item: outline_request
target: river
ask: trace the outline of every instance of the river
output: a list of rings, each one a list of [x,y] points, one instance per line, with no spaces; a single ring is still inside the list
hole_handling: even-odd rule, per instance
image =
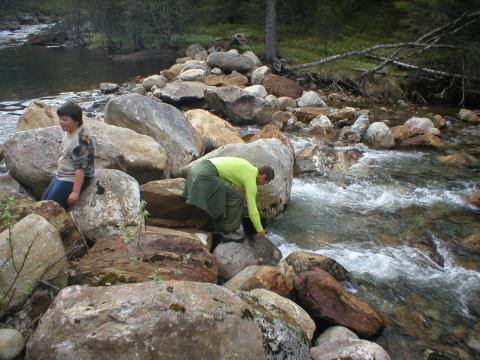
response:
[[[480,324],[468,306],[480,293],[480,256],[464,248],[461,243],[467,236],[480,232],[480,211],[464,201],[464,196],[480,189],[479,167],[452,167],[438,161],[436,151],[385,151],[373,150],[361,145],[352,146],[336,145],[334,151],[344,151],[354,148],[362,153],[360,160],[349,169],[299,176],[294,179],[290,203],[284,213],[268,224],[269,235],[285,256],[296,249],[316,252],[333,258],[350,271],[355,280],[344,285],[351,291],[371,304],[388,319],[385,331],[376,341],[386,349],[393,360],[480,359]],[[158,72],[162,68],[159,64],[139,67],[134,64],[113,64],[103,55],[80,50],[13,47],[0,48],[0,73],[3,81],[0,86],[0,144],[11,134],[22,111],[32,99],[40,98],[55,106],[69,99],[78,100],[87,111],[100,111],[108,97],[93,89],[102,81],[123,82],[136,75]],[[480,127],[453,121],[451,129],[442,131],[447,149],[464,151],[478,157],[480,153]],[[311,137],[290,134],[290,138],[297,150],[316,142]],[[394,115],[404,121],[409,118],[399,110]],[[425,113],[444,110],[428,108]],[[448,109],[453,114],[459,109]]]

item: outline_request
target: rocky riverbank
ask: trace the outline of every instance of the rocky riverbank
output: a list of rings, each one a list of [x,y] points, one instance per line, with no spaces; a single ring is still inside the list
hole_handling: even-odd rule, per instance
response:
[[[348,169],[363,156],[360,150],[339,150],[332,145],[359,143],[378,149],[432,148],[438,150],[438,159],[452,166],[478,166],[478,153],[461,151],[446,145],[442,135],[455,122],[478,123],[478,113],[464,108],[455,119],[437,115],[382,121],[368,109],[350,106],[335,108],[339,95],[304,89],[296,81],[273,74],[252,52],[240,54],[235,50],[210,53],[198,46],[187,49],[188,57],[180,59],[172,67],[129,85],[101,84],[99,89],[110,96],[103,118],[85,118],[85,126],[95,142],[97,171],[95,179],[68,213],[54,203],[36,200],[55,172],[61,136],[55,109],[41,103],[32,103],[19,120],[17,130],[4,145],[4,159],[10,174],[0,178],[0,193],[5,211],[2,219],[0,249],[4,262],[0,285],[3,294],[2,323],[11,330],[0,332],[0,337],[10,345],[2,348],[18,350],[1,356],[12,359],[19,354],[27,359],[92,358],[259,359],[369,359],[389,359],[388,353],[372,341],[389,322],[365,300],[345,290],[352,277],[343,266],[329,257],[297,251],[284,258],[269,240],[247,240],[242,243],[218,243],[208,231],[206,214],[187,206],[180,195],[186,170],[198,160],[216,156],[242,156],[258,166],[271,165],[276,173],[275,181],[259,189],[258,204],[262,217],[268,221],[282,212],[288,204],[294,174],[317,173],[331,169]],[[302,134],[318,142],[295,152],[287,134]],[[238,133],[238,126],[263,127],[254,134]],[[474,238],[466,244],[474,251],[480,250]],[[478,194],[471,194],[472,206],[478,206]]]

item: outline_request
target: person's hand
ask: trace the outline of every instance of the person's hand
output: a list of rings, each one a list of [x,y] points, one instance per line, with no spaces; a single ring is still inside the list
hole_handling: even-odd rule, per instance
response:
[[[67,200],[68,207],[73,205],[77,202],[79,195],[78,193],[72,192],[69,196]]]
[[[265,231],[261,231],[263,232],[257,232],[256,237],[257,238],[265,238],[266,236],[266,235]]]

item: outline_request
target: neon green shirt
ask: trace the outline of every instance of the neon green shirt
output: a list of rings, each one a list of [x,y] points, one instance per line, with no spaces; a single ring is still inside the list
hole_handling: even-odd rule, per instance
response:
[[[257,232],[263,232],[264,230],[261,223],[259,214],[256,203],[257,186],[256,179],[258,173],[258,169],[245,159],[233,157],[215,157],[208,160],[216,167],[221,178],[244,190],[247,204],[248,214]]]

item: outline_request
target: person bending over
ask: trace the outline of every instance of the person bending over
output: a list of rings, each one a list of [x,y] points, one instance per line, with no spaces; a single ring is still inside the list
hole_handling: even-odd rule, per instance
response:
[[[220,232],[223,237],[230,240],[239,241],[243,239],[244,234],[241,222],[245,196],[247,204],[248,214],[255,228],[257,237],[265,237],[265,232],[262,226],[256,203],[257,185],[263,185],[274,179],[274,170],[268,166],[257,168],[245,159],[234,157],[216,157],[208,160],[204,160],[193,166],[189,171],[183,193],[187,203],[206,211],[213,221],[215,232]]]
[[[42,196],[42,200],[52,200],[58,203],[66,209],[76,203],[80,194],[88,185],[91,179],[94,175],[94,146],[92,140],[85,131],[83,127],[82,114],[82,110],[78,105],[71,103],[67,103],[58,109],[59,123],[61,128],[65,133],[62,141],[60,157],[58,161],[56,175],[52,180]]]

